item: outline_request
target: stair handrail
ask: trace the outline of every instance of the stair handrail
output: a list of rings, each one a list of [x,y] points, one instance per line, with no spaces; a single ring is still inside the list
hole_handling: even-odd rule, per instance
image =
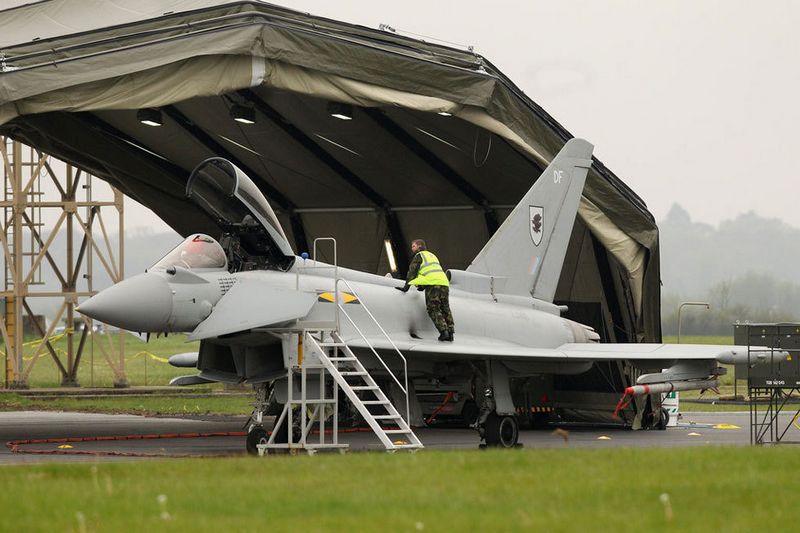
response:
[[[372,345],[372,344],[353,320],[340,301],[336,298],[336,304],[340,312],[351,324],[371,351],[405,395],[406,411],[406,423],[410,428],[410,406],[408,388],[408,377],[407,360],[384,329],[352,286],[346,279],[340,278],[336,278],[337,296],[339,282],[344,283],[349,291],[357,298],[360,303],[362,308],[372,320],[399,356],[403,362],[404,382],[404,386],[398,379]]]
[[[338,305],[339,299],[339,293],[337,280],[339,279],[338,272],[338,244],[336,239],[332,237],[316,237],[313,242],[313,256],[314,268],[321,268],[317,266],[317,244],[321,241],[332,242],[333,246],[333,261],[334,297],[334,301],[337,302],[337,307],[334,308],[336,329],[340,330],[340,322]],[[331,268],[329,267],[320,267],[323,268]]]

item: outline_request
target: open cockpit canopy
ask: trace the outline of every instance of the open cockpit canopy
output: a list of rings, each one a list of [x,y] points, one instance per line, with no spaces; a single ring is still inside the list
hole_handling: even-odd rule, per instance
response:
[[[228,232],[235,232],[243,226],[257,226],[261,228],[280,252],[289,257],[294,255],[276,215],[264,196],[247,175],[230,162],[222,158],[211,158],[202,162],[192,171],[187,182],[186,195]]]

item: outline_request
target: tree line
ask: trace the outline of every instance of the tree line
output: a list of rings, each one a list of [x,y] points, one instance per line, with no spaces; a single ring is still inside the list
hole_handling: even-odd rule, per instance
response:
[[[800,287],[797,270],[800,259],[800,229],[792,227],[779,220],[761,217],[751,212],[721,223],[717,228],[693,221],[682,207],[675,205],[660,224],[662,288],[662,328],[665,335],[676,335],[678,327],[678,306],[685,301],[703,301],[711,304],[710,311],[700,307],[685,307],[682,313],[681,333],[688,335],[730,335],[736,322],[783,322],[800,321]]]

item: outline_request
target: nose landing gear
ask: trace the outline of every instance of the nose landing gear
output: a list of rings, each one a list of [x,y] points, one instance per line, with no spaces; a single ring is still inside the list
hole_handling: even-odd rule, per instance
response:
[[[258,455],[257,444],[267,444],[269,439],[268,433],[266,431],[262,426],[254,426],[248,433],[246,440],[246,450],[249,455]]]

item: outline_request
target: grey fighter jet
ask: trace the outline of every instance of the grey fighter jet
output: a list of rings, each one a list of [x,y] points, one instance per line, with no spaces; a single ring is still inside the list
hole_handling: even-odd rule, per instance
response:
[[[79,306],[80,313],[127,330],[142,332],[188,332],[188,340],[200,340],[199,353],[172,357],[173,365],[196,367],[200,374],[175,379],[176,385],[215,382],[254,384],[258,399],[250,434],[263,435],[258,423],[266,409],[265,392],[274,389],[277,401],[287,401],[287,376],[297,363],[298,342],[289,336],[337,318],[335,344],[345,345],[357,356],[365,372],[378,375],[406,370],[409,376],[471,383],[479,410],[474,425],[488,445],[515,447],[518,436],[517,413],[509,386],[513,377],[584,373],[599,361],[627,361],[641,372],[636,385],[625,390],[625,398],[678,390],[712,388],[723,370],[718,363],[741,363],[776,355],[730,346],[600,343],[598,334],[591,327],[560,317],[564,309],[553,301],[594,147],[582,139],[572,139],[561,150],[466,270],[448,270],[451,285],[450,302],[456,326],[455,342],[439,342],[420,292],[399,293],[403,281],[325,264],[295,255],[268,201],[245,174],[224,158],[204,160],[190,175],[186,194],[227,229],[219,241],[205,234],[193,234],[149,270],[106,289]],[[413,389],[407,388],[412,400],[411,412],[415,412]]]

